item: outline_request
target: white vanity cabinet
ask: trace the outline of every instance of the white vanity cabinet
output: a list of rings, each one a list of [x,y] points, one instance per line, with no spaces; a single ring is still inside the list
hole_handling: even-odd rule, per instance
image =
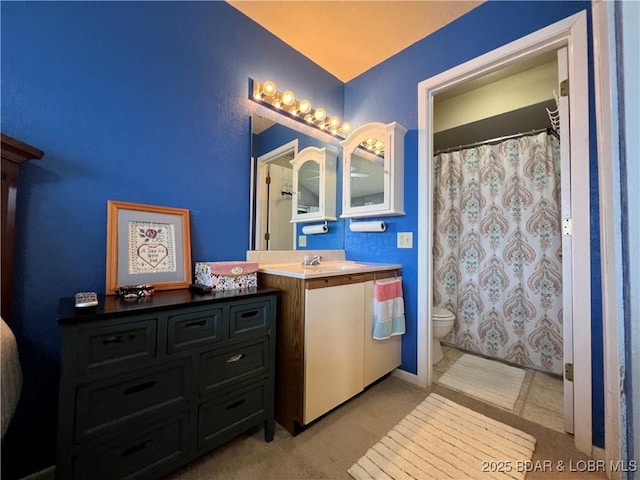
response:
[[[397,122],[386,124],[378,122],[363,124],[352,132],[348,138],[340,142],[343,149],[344,162],[343,173],[343,201],[341,218],[349,218],[404,215],[404,136],[407,130]]]
[[[314,147],[307,147],[299,151],[291,162],[293,169],[293,182],[292,223],[336,220],[336,169],[338,150],[327,147],[320,148]]]
[[[304,369],[305,373],[303,423],[307,424],[363,390],[364,347],[363,343],[364,329],[363,313],[365,288],[362,282],[336,286],[323,287],[317,283],[309,285],[305,291],[305,336]]]
[[[401,335],[382,341],[373,340],[373,293],[374,279],[391,278],[402,275],[399,267],[394,269],[305,278],[258,272],[258,283],[262,286],[280,289],[277,324],[276,394],[275,407],[276,421],[295,436],[303,427],[359,393],[368,385],[401,365]]]

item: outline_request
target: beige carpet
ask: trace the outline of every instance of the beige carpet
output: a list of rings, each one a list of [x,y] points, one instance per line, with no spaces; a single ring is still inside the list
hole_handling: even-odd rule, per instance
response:
[[[438,383],[476,398],[512,411],[519,394],[525,375],[525,370],[498,362],[473,355],[464,354],[438,379]]]
[[[517,465],[524,465],[531,460],[536,442],[535,438],[526,433],[473,411],[439,395],[432,393],[347,470],[355,480],[376,479],[420,479],[459,478],[471,479],[502,478],[525,478],[525,468],[518,469]],[[496,472],[500,464],[513,466],[508,472]]]

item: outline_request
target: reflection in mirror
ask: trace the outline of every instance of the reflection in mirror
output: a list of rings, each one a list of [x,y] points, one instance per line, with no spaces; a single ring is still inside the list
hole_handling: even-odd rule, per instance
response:
[[[250,250],[334,249],[344,249],[344,221],[340,219],[329,223],[329,233],[321,235],[310,235],[305,237],[305,242],[300,242],[302,224],[297,225],[291,222],[293,215],[293,198],[295,187],[293,183],[293,166],[291,162],[300,151],[307,147],[331,147],[336,145],[309,136],[254,113],[251,119],[252,124],[251,147],[252,160],[251,213]],[[305,162],[298,173],[304,185],[298,202],[301,208],[308,212],[318,210],[320,181],[318,175],[318,164],[314,162]],[[337,191],[342,191],[338,185]],[[306,246],[299,245],[306,242]]]
[[[302,164],[298,172],[297,183],[297,193],[298,197],[297,208],[297,214],[313,213],[318,211],[320,207],[320,166],[316,161],[309,159]]]
[[[384,159],[379,156],[361,149],[357,149],[351,156],[350,177],[350,195],[351,193],[350,206],[355,207],[382,204],[384,201]]]

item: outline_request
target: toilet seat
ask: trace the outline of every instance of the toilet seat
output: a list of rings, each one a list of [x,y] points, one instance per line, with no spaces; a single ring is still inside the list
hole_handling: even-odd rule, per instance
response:
[[[435,319],[440,319],[440,320],[449,318],[454,316],[454,315],[451,311],[438,307],[433,307],[432,310],[432,318]]]
[[[431,310],[432,332],[432,361],[434,365],[443,359],[444,356],[440,342],[440,339],[448,335],[454,325],[455,319],[455,314],[449,310],[439,307],[433,306]]]

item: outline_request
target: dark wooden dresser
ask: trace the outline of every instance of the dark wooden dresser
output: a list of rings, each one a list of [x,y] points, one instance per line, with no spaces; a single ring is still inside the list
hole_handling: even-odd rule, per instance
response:
[[[274,433],[274,413],[275,318],[278,290],[260,288],[225,291],[202,295],[185,290],[161,291],[144,299],[128,301],[115,296],[99,297],[100,305],[89,311],[75,310],[73,298],[64,298],[59,301],[58,322],[62,329],[62,369],[60,383],[56,477],[60,479],[87,479],[158,478],[253,427],[265,426],[265,441],[272,441]]]

